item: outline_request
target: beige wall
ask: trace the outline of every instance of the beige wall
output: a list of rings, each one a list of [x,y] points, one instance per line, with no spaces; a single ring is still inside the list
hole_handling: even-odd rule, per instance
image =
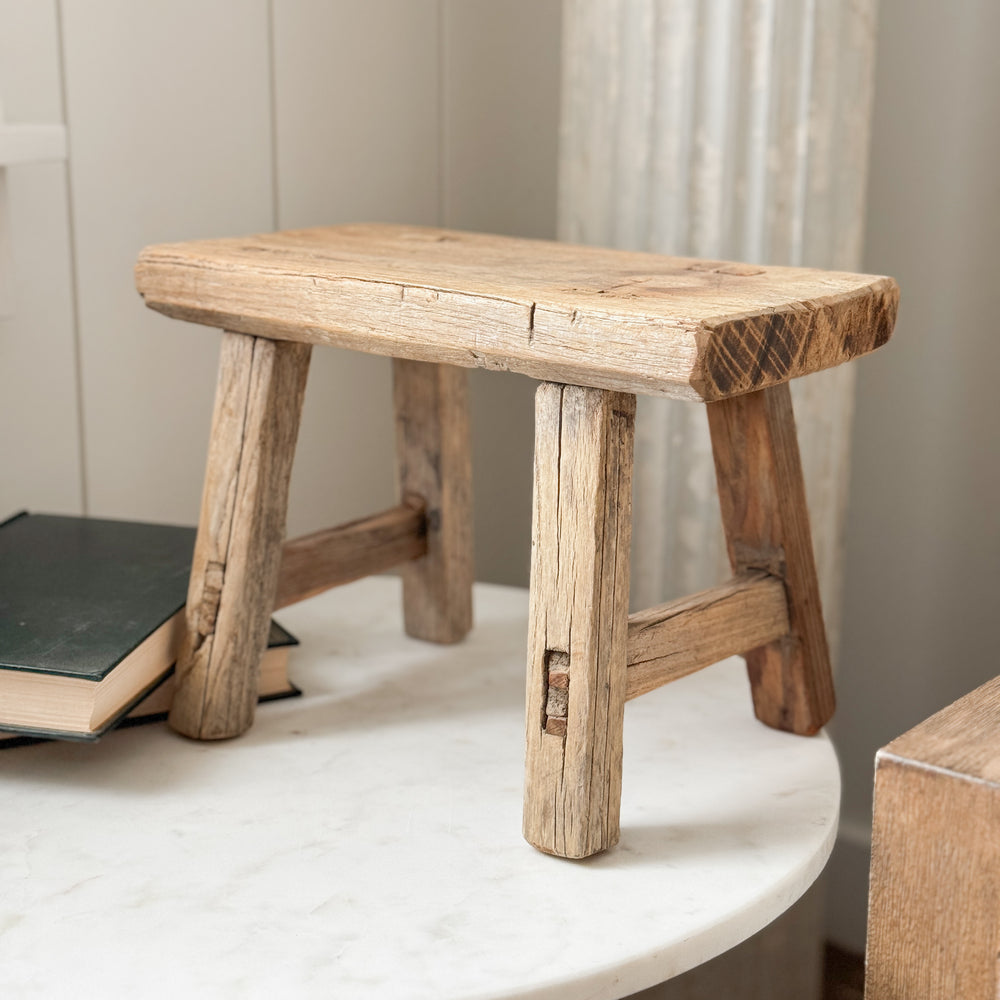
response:
[[[830,884],[834,935],[846,943],[863,946],[873,757],[878,746],[1000,671],[995,639],[1000,589],[1000,395],[996,387],[1000,348],[993,308],[1000,257],[1000,66],[993,49],[1000,34],[1000,6],[993,0],[944,4],[936,0],[881,0],[865,267],[898,277],[903,291],[897,334],[885,350],[860,364],[847,540],[846,582],[835,735],[844,770],[843,826]]]
[[[0,323],[0,443],[6,474],[0,482],[0,515],[22,508],[183,522],[196,521],[214,379],[218,332],[171,322],[144,309],[132,286],[131,269],[140,247],[152,242],[344,221],[392,220],[540,236],[554,235],[560,27],[560,0],[191,0],[0,0],[0,95],[10,121],[67,122],[70,164],[14,167],[10,179],[18,296],[15,317]],[[315,353],[290,502],[290,532],[299,533],[367,513],[394,502],[388,360],[324,349]],[[479,569],[484,579],[521,582],[527,578],[532,384],[525,378],[472,375]]]

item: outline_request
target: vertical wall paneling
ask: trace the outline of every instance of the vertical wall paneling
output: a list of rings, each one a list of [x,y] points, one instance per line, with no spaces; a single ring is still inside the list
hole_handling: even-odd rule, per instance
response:
[[[556,197],[559,109],[561,9],[558,0],[447,0],[443,17],[445,185],[443,223],[457,228],[552,239],[556,229]]]
[[[353,221],[385,221],[435,225],[439,220],[439,0],[273,0],[275,93],[279,219],[284,228]]]
[[[62,513],[80,513],[83,505],[66,172],[64,162],[15,165],[7,170],[13,268],[13,315],[0,320],[0,482],[0,519],[21,508]],[[0,98],[9,122],[57,123],[63,121],[56,0],[0,0]]]
[[[278,225],[287,228],[355,221],[389,221],[435,225],[440,221],[440,56],[438,0],[273,0],[274,91]],[[323,348],[314,352],[291,488],[288,529],[295,534],[370,513],[393,502],[393,433],[390,367],[388,359]]]
[[[443,223],[456,228],[543,238],[555,238],[560,76],[561,10],[560,0],[445,0],[442,13],[443,57]],[[527,583],[530,547],[534,393],[535,382],[520,376],[473,372],[470,378],[473,432],[477,577],[521,586]]]
[[[130,3],[125,0],[0,0],[0,77],[12,119],[57,120],[60,116],[60,43],[70,159],[68,187],[63,166],[17,169],[16,225],[31,238],[19,249],[19,293],[30,306],[15,319],[18,335],[3,342],[4,455],[11,470],[6,505],[78,510],[88,501],[93,514],[191,522],[196,519],[219,338],[216,332],[166,319],[145,309],[131,284],[135,254],[147,243],[361,219],[394,220],[542,236],[554,235],[561,2],[454,0],[230,0]],[[392,428],[387,360],[326,349],[316,354],[290,503],[290,530],[296,533],[366,512],[392,499]],[[522,378],[482,375],[474,379],[481,574],[486,578],[525,582],[530,518],[531,382]],[[74,357],[74,287],[78,353]]]
[[[91,513],[196,522],[219,342],[218,332],[170,321],[145,309],[132,284],[132,270],[139,248],[151,242],[259,231],[271,228],[273,222],[269,77],[268,10],[265,0],[151,0],[138,4],[123,0],[61,0],[61,8],[81,357],[87,483]]]

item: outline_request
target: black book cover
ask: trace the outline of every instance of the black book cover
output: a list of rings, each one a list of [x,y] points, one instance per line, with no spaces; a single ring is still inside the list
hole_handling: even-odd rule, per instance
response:
[[[0,670],[26,671],[99,682],[185,605],[195,533],[192,527],[21,512],[0,524]],[[37,727],[5,725],[4,731],[24,733],[24,743],[41,737],[92,741],[114,726],[171,673],[173,668],[121,707],[99,730],[89,733],[52,731]],[[298,641],[273,621],[268,645],[294,645]]]
[[[195,533],[195,528],[110,520],[22,513],[0,525],[0,669],[31,671],[99,681],[185,604]]]

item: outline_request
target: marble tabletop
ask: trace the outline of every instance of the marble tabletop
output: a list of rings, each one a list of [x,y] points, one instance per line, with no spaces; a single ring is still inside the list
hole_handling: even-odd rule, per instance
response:
[[[806,739],[769,730],[754,720],[742,660],[730,659],[627,704],[621,839],[618,848],[584,862],[569,862],[537,853],[520,838],[526,591],[477,584],[474,634],[456,647],[439,647],[403,637],[396,578],[365,579],[282,611],[278,617],[301,641],[289,668],[305,696],[262,706],[248,735],[215,745],[188,741],[158,724],[111,733],[98,744],[51,743],[0,752],[0,804],[4,829],[0,854],[0,994],[10,997],[317,998],[476,1000],[519,997],[594,1000],[622,997],[687,970],[746,938],[785,910],[817,877],[832,847],[838,813],[839,771],[827,737]]]

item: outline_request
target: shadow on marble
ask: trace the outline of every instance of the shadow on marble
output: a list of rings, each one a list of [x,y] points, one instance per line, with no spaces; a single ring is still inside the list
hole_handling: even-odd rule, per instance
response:
[[[623,823],[620,843],[614,850],[587,860],[597,867],[621,867],[639,864],[660,866],[666,863],[685,865],[732,854],[734,848],[751,846],[755,844],[767,845],[768,850],[794,845],[801,840],[801,830],[790,829],[785,817],[763,812],[758,804],[737,810],[733,809],[703,822],[672,821],[647,824]]]
[[[312,662],[298,674],[292,669],[294,681],[303,689],[304,697],[295,702],[295,730],[297,734],[374,728],[459,716],[464,718],[505,708],[519,708],[524,702],[524,680],[521,672],[497,671],[494,664],[476,669],[490,648],[510,643],[510,629],[489,623],[477,629],[475,639],[454,647],[438,647],[415,640],[406,640],[411,647],[406,665],[359,688],[354,671],[349,679],[336,677],[337,657],[356,654],[339,654],[335,647],[324,653],[322,667]],[[378,643],[369,635],[365,652],[373,658],[379,657]],[[285,733],[260,731],[259,739],[282,739]],[[398,657],[399,638],[392,638],[391,647]],[[427,651],[418,661],[413,655]]]

